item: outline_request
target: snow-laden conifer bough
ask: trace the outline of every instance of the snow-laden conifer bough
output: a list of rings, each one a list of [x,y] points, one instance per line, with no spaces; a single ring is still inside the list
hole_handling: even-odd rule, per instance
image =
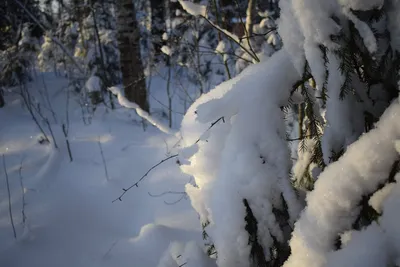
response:
[[[400,187],[398,181],[400,126],[400,105],[398,97],[400,0],[280,0],[281,14],[278,29],[285,47],[266,61],[249,67],[236,77],[218,86],[210,92],[200,97],[189,109],[183,120],[181,131],[186,148],[180,155],[182,171],[195,177],[195,185],[187,184],[186,190],[194,208],[198,213],[209,242],[216,249],[212,256],[219,267],[289,266],[304,267],[341,266],[400,266],[400,218],[396,209],[400,203]],[[306,106],[300,132],[305,129],[296,155],[296,160],[292,161],[286,136],[283,107],[287,106],[296,89],[299,93],[295,102]],[[168,250],[158,267],[198,266],[196,253],[191,257],[184,245],[175,245]],[[314,188],[303,199],[292,184],[291,171],[296,182],[307,177]],[[194,16],[203,16],[205,11],[201,6],[180,1],[185,10]],[[216,125],[193,146],[194,141],[211,123],[222,116],[226,123]],[[179,246],[186,259],[183,263],[173,258]],[[364,218],[366,208],[377,217]]]

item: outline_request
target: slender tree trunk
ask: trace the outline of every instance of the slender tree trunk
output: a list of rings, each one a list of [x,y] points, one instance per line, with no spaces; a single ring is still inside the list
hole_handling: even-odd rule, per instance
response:
[[[164,42],[162,38],[162,36],[165,31],[166,25],[165,26],[164,11],[164,0],[152,0],[150,1],[151,5],[151,25],[152,23],[151,29],[152,39],[154,50],[156,57],[160,55],[161,53],[161,48],[164,44]]]
[[[0,88],[0,109],[2,106],[3,108],[5,104],[5,100],[4,99],[2,90]]]
[[[149,111],[149,106],[147,96],[145,77],[140,52],[140,35],[138,26],[136,20],[136,14],[134,5],[132,0],[118,0],[116,5],[118,34],[118,43],[120,51],[120,62],[122,74],[125,95],[128,100],[137,104],[145,111]]]
[[[248,3],[248,5],[246,13],[246,31],[248,36],[246,37],[250,38],[252,36],[253,32],[253,26],[255,22],[256,15],[256,11],[257,1],[255,0],[249,0]]]

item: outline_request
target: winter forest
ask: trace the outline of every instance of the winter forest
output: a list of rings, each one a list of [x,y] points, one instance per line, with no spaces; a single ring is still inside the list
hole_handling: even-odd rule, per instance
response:
[[[0,0],[0,267],[348,267],[400,267],[400,99],[400,0]]]

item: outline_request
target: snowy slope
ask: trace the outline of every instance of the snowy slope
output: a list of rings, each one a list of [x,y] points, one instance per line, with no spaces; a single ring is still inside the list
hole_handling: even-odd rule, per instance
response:
[[[191,208],[189,201],[181,194],[167,194],[157,197],[153,196],[169,191],[182,192],[190,177],[182,174],[174,160],[167,162],[159,169],[155,169],[139,186],[125,195],[122,202],[111,202],[121,194],[122,188],[127,187],[136,181],[151,167],[167,156],[177,139],[160,132],[150,125],[143,131],[141,123],[135,122],[137,118],[133,111],[120,108],[110,114],[103,106],[97,109],[90,125],[83,125],[80,105],[71,97],[69,104],[69,133],[73,158],[73,163],[69,159],[61,126],[66,120],[66,80],[46,73],[45,80],[56,116],[56,123],[49,112],[43,111],[51,123],[59,148],[55,149],[52,144],[39,144],[37,140],[40,132],[19,99],[11,93],[7,94],[7,106],[0,110],[0,155],[4,155],[10,188],[12,211],[17,237],[15,241],[10,221],[5,171],[0,166],[0,266],[11,267],[38,266],[80,267],[101,266],[130,266],[147,267],[156,266],[162,254],[172,241],[200,240],[201,236],[197,215]],[[38,91],[44,85],[39,73],[35,83],[28,84],[30,92],[39,99]],[[156,93],[164,87],[161,81],[153,81],[152,92],[161,98],[163,93]],[[26,228],[22,224],[23,190],[25,200]],[[100,147],[103,151],[108,173],[107,179],[101,154]],[[21,178],[23,185],[21,190]]]

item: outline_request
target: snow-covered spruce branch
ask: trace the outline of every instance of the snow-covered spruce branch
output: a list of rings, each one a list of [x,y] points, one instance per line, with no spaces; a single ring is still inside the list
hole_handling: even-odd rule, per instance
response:
[[[213,90],[199,98],[188,111],[182,123],[182,135],[190,148],[191,140],[195,141],[194,136],[203,131],[209,123],[223,116],[226,123],[217,126],[209,135],[206,142],[199,142],[197,151],[186,158],[189,163],[181,165],[182,171],[194,177],[196,186],[188,184],[186,190],[193,206],[198,213],[202,224],[210,222],[207,230],[218,254],[217,263],[219,267],[232,266],[251,266],[250,261],[260,261],[262,257],[272,264],[275,260],[270,248],[284,243],[287,238],[287,230],[294,222],[302,207],[294,192],[289,179],[290,161],[283,116],[281,107],[287,105],[293,87],[301,78],[294,68],[286,51],[282,50],[276,53],[267,61],[250,66],[234,78],[218,86]],[[288,218],[283,225],[277,211],[282,209],[285,205]],[[286,72],[278,72],[281,67]],[[253,242],[255,236],[257,236],[257,242]],[[248,207],[243,203],[247,201]]]
[[[296,223],[292,238],[290,242],[292,254],[284,266],[311,266],[315,267],[326,266],[327,262],[335,247],[335,241],[338,236],[348,230],[352,229],[352,225],[357,218],[359,211],[357,207],[363,196],[376,191],[379,185],[387,179],[394,163],[399,157],[394,145],[394,140],[400,139],[400,125],[399,121],[400,105],[397,99],[382,117],[376,128],[361,137],[358,141],[351,145],[340,159],[326,168],[315,184],[315,189],[307,196],[307,206]],[[352,259],[356,262],[352,266],[361,264],[366,259]],[[378,266],[386,265],[383,263]]]
[[[171,128],[170,128],[160,121],[152,116],[147,112],[142,109],[135,103],[129,101],[123,94],[121,88],[115,86],[113,87],[108,88],[113,94],[117,96],[118,101],[121,106],[131,109],[135,109],[136,113],[141,117],[156,127],[161,131],[168,134],[174,134],[174,133]]]

